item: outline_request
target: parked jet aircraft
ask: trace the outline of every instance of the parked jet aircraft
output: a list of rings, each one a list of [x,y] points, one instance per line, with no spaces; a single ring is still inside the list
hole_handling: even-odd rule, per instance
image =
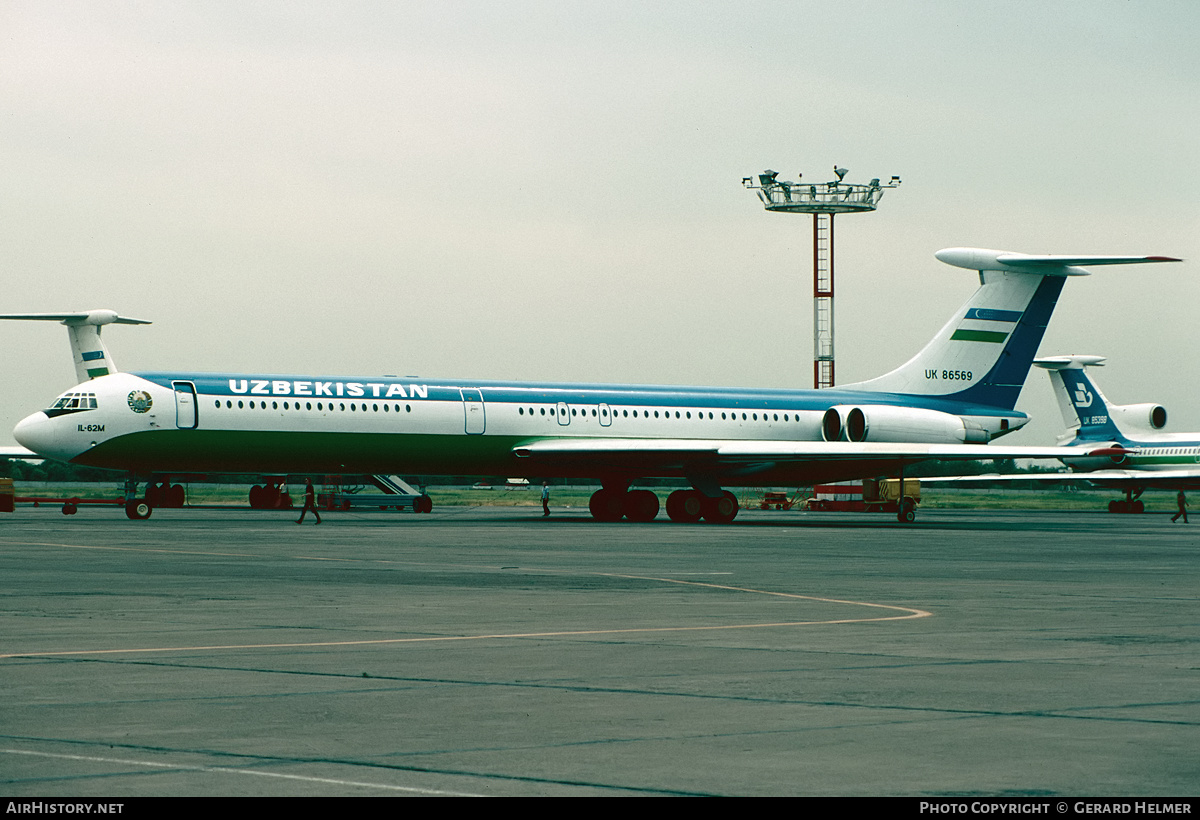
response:
[[[1040,358],[1034,364],[1048,370],[1067,429],[1058,442],[1090,451],[1088,456],[1063,458],[1067,466],[1086,475],[1087,481],[1103,486],[1119,487],[1127,491],[1127,500],[1110,502],[1109,509],[1115,512],[1142,512],[1143,506],[1138,498],[1147,488],[1170,489],[1200,489],[1200,433],[1161,433],[1167,422],[1167,409],[1153,403],[1118,405],[1110,403],[1087,373],[1086,368],[1104,365],[1105,357],[1072,355]]]
[[[1079,266],[1177,261],[1166,257],[1041,256],[955,247],[935,254],[944,263],[979,271],[980,287],[921,352],[892,372],[868,381],[832,389],[808,390],[470,381],[383,377],[289,376],[263,373],[118,372],[99,334],[105,323],[138,323],[109,311],[0,317],[57,320],[68,325],[80,384],[19,423],[13,433],[21,444],[48,458],[129,471],[134,476],[204,472],[465,474],[598,479],[603,487],[591,497],[591,512],[597,520],[651,520],[660,507],[654,492],[629,488],[642,477],[686,479],[693,489],[672,492],[665,503],[671,520],[729,522],[738,513],[737,499],[723,487],[809,483],[896,474],[922,459],[1060,457],[1061,448],[991,447],[987,441],[1023,426],[1029,419],[1014,406],[1066,277],[1088,273]],[[127,483],[127,515],[145,519],[151,506]],[[912,505],[901,505],[900,518],[912,521]]]
[[[1140,497],[1146,489],[1200,490],[1200,433],[1161,433],[1167,422],[1167,409],[1152,403],[1117,405],[1110,403],[1087,373],[1085,368],[1102,366],[1106,358],[1092,355],[1066,355],[1035,359],[1033,364],[1048,371],[1067,430],[1057,438],[1059,445],[1070,449],[1059,459],[1069,468],[1069,472],[990,474],[922,478],[922,482],[963,485],[991,484],[1016,481],[1046,485],[1085,483],[1124,490],[1127,498],[1109,502],[1109,512],[1140,513],[1145,509]]]

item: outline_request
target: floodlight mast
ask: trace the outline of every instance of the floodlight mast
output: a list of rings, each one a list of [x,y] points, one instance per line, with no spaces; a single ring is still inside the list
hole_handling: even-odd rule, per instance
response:
[[[848,170],[834,165],[835,181],[815,184],[778,180],[778,172],[768,170],[757,175],[757,185],[754,177],[742,178],[743,186],[756,191],[766,210],[775,212],[813,214],[813,276],[814,388],[834,387],[834,215],[840,213],[870,212],[875,210],[884,190],[897,187],[901,181],[898,176],[892,176],[888,183],[882,185],[878,177],[866,185],[842,182]]]

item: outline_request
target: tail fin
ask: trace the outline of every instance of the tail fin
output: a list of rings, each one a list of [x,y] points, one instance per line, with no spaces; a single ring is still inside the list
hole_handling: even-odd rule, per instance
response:
[[[1076,442],[1127,442],[1134,432],[1153,432],[1166,426],[1167,412],[1164,407],[1151,403],[1127,405],[1117,405],[1110,402],[1086,372],[1086,367],[1103,366],[1105,357],[1072,355],[1040,358],[1033,363],[1049,371],[1049,375],[1067,430],[1061,441],[1072,440]]]
[[[74,360],[77,379],[80,383],[118,371],[107,348],[101,338],[100,332],[103,325],[114,323],[123,324],[149,324],[149,321],[123,317],[110,310],[94,310],[85,312],[49,314],[12,314],[0,315],[0,319],[58,321],[67,327]]]
[[[1066,428],[1064,439],[1071,438],[1078,441],[1111,441],[1121,439],[1121,434],[1108,409],[1108,400],[1087,375],[1085,368],[1089,366],[1103,366],[1106,358],[1098,356],[1071,355],[1040,358],[1033,363],[1039,367],[1047,370]]]
[[[1037,256],[972,248],[955,248],[940,250],[935,256],[944,263],[979,271],[981,286],[967,303],[961,307],[928,345],[904,365],[878,378],[841,387],[868,391],[940,396],[953,400],[1011,410],[1015,406],[1067,276],[1088,275],[1081,265],[1129,264],[1180,260],[1164,257]]]

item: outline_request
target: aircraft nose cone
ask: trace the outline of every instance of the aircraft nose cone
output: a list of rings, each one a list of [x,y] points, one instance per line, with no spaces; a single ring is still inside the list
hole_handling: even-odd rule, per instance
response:
[[[38,412],[28,416],[17,424],[14,429],[13,434],[18,443],[38,454],[53,457],[57,448],[57,437],[55,427],[50,418],[43,412]]]

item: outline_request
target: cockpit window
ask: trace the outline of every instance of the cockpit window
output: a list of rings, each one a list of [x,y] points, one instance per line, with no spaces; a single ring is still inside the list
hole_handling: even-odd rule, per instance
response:
[[[59,397],[45,412],[50,417],[96,409],[98,406],[96,397],[94,393],[76,392],[69,392]]]

